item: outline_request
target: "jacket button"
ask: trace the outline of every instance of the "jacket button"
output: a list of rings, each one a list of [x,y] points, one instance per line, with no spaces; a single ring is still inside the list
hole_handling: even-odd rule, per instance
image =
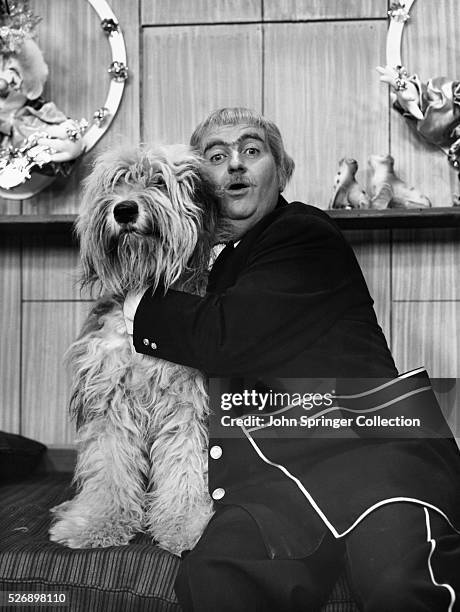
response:
[[[223,498],[225,494],[225,489],[221,488],[216,488],[212,493],[212,498],[215,500],[219,500]]]
[[[150,343],[150,347],[154,350],[157,349],[157,344],[155,342],[151,342],[153,343]]]
[[[143,343],[146,347],[147,346],[150,344],[149,339],[145,338],[143,339]]]
[[[223,452],[221,447],[217,445],[213,446],[212,446],[210,450],[210,454],[211,458],[215,459],[219,459],[222,455],[222,451]]]

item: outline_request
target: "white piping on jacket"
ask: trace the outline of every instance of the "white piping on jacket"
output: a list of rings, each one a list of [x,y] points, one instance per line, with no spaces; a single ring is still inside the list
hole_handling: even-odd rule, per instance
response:
[[[349,533],[367,516],[379,507],[392,503],[401,502],[415,503],[432,509],[440,514],[454,531],[460,534],[460,530],[457,530],[446,514],[439,508],[425,501],[416,498],[404,497],[396,497],[384,499],[376,503],[365,510],[348,529],[341,533],[335,528],[326,516],[312,496],[299,479],[290,473],[285,466],[273,462],[266,457],[245,428],[242,425],[241,428],[258,455],[266,463],[280,470],[290,479],[296,484],[336,539],[342,538]]]
[[[455,591],[450,584],[444,583],[439,583],[435,580],[433,570],[431,564],[431,559],[436,547],[436,541],[432,538],[430,521],[428,509],[424,506],[425,517],[427,536],[427,542],[431,544],[431,549],[427,561],[429,573],[433,584],[436,586],[446,588],[450,595],[450,603],[448,607],[448,612],[452,612],[456,599]]]

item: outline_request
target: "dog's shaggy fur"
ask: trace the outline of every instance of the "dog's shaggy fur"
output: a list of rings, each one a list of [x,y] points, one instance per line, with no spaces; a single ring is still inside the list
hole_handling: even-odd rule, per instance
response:
[[[124,297],[128,291],[142,291],[149,287],[172,288],[198,293],[204,292],[216,212],[215,200],[200,175],[200,160],[187,146],[177,145],[155,149],[109,153],[98,159],[86,183],[82,208],[77,224],[83,268],[82,283],[98,290],[102,296],[95,304],[78,339],[70,348],[69,359],[73,372],[71,411],[77,422],[79,449],[75,480],[78,490],[75,498],[54,508],[54,521],[50,530],[50,539],[74,548],[106,546],[125,544],[139,531],[147,531],[160,546],[177,554],[194,546],[214,511],[207,489],[207,431],[208,399],[205,379],[197,370],[135,353],[127,334],[122,310]]]

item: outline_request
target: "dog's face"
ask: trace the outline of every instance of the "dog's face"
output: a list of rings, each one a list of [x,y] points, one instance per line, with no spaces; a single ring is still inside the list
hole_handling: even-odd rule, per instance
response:
[[[168,289],[189,267],[206,266],[216,211],[216,205],[211,189],[201,176],[201,160],[190,148],[183,145],[171,145],[149,150],[139,148],[128,152],[120,150],[102,155],[95,162],[93,171],[86,180],[82,207],[76,227],[80,242],[83,271],[82,284],[93,286],[98,283],[103,291],[123,296],[129,291],[141,291],[150,286],[156,287],[161,283]]]

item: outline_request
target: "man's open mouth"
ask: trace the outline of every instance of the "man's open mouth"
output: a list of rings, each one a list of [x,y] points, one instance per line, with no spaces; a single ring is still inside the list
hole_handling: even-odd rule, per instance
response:
[[[243,191],[248,189],[250,185],[246,182],[241,181],[237,181],[233,183],[230,183],[227,187],[227,191],[228,191],[235,194]]]

